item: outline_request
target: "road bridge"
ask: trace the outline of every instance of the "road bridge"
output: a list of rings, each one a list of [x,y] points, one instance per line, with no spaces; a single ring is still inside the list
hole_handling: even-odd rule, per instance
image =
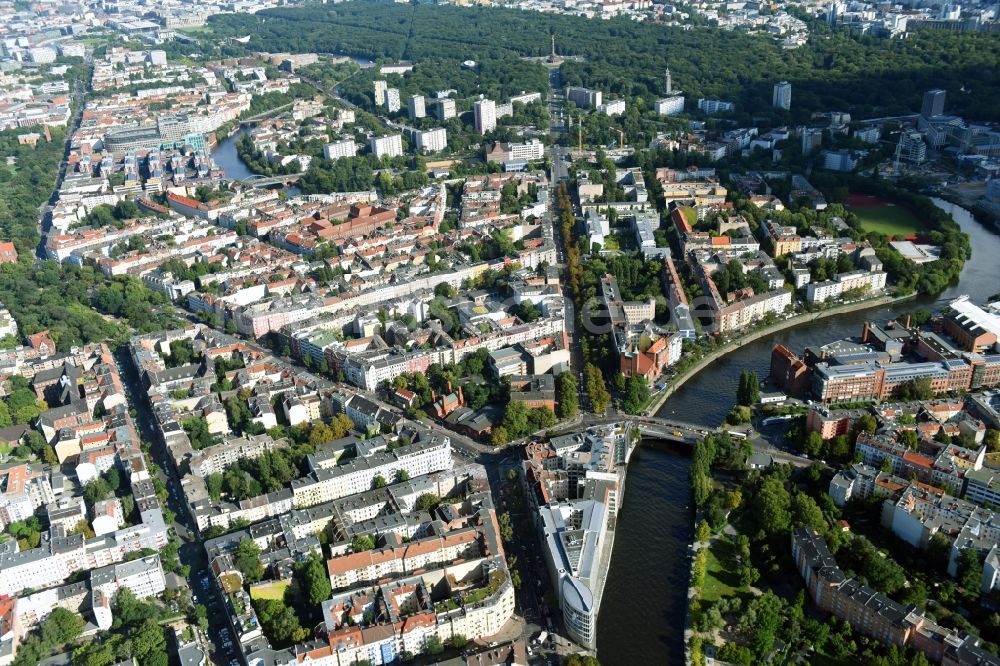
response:
[[[305,172],[298,172],[300,173],[271,176],[256,175],[248,177],[240,181],[243,185],[256,188],[269,187],[275,185],[287,185],[296,182],[303,176]]]
[[[252,125],[264,119],[278,114],[283,111],[292,107],[295,101],[288,103],[243,119],[239,119],[239,126],[245,126]]]

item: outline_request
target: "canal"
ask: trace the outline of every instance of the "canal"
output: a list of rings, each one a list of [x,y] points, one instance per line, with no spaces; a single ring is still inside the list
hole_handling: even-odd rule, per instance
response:
[[[603,666],[668,665],[683,663],[683,636],[686,613],[689,566],[688,547],[693,535],[688,479],[689,451],[643,447],[636,451],[629,468],[609,572],[598,623],[598,656]],[[797,351],[810,344],[822,344],[835,339],[858,335],[865,320],[886,320],[920,307],[936,309],[962,293],[981,303],[1000,290],[1000,270],[995,259],[1000,255],[1000,236],[976,222],[966,210],[940,200],[937,204],[950,212],[972,240],[973,255],[964,268],[960,282],[936,298],[927,298],[891,307],[876,308],[802,325],[749,344],[719,360],[684,385],[663,406],[658,415],[711,426],[720,424],[733,405],[740,372],[745,367],[756,371],[761,378],[767,375],[772,346],[779,341]]]

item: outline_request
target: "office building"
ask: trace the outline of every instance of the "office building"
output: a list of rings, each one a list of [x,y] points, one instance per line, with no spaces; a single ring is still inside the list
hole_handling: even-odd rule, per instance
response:
[[[939,89],[934,89],[924,92],[921,109],[921,116],[928,118],[943,115],[946,93],[946,91]]]
[[[408,114],[410,119],[414,120],[426,117],[425,100],[422,95],[412,95],[408,101]]]
[[[35,48],[31,48],[28,52],[32,63],[46,64],[55,62],[57,55],[54,49],[47,47],[39,47]]]
[[[918,164],[926,161],[927,147],[920,132],[914,131],[901,133],[897,148],[897,152],[899,159]]]
[[[388,157],[397,157],[403,155],[402,134],[395,134],[379,137],[372,137],[370,140],[370,148],[377,158]]]
[[[477,132],[483,135],[496,129],[496,103],[492,100],[484,99],[474,103],[474,125]]]
[[[357,155],[357,145],[353,139],[347,139],[328,144],[324,146],[323,154],[325,159],[334,160],[345,157],[353,157]]]
[[[790,83],[786,81],[782,81],[775,84],[773,88],[772,103],[772,107],[789,110],[791,103],[792,87]]]

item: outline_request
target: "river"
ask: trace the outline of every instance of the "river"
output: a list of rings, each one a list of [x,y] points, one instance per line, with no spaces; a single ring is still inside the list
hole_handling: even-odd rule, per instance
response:
[[[608,577],[598,621],[598,656],[603,666],[621,666],[682,664],[689,563],[687,547],[692,538],[688,470],[690,462],[686,452],[643,448],[637,451],[630,464]],[[944,201],[935,202],[950,213],[972,239],[973,255],[964,268],[959,282],[936,298],[927,298],[891,307],[876,308],[802,325],[749,344],[720,359],[684,385],[663,406],[658,414],[708,426],[718,426],[734,404],[739,375],[743,368],[753,369],[763,378],[768,372],[771,349],[779,341],[798,351],[805,346],[860,334],[864,320],[886,320],[919,307],[935,309],[962,293],[979,302],[1000,291],[1000,274],[996,258],[1000,256],[1000,237],[975,221],[967,211]]]
[[[217,166],[223,169],[228,179],[241,181],[257,174],[248,167],[239,156],[236,147],[236,143],[245,130],[239,129],[227,138],[219,143],[212,152],[212,156]],[[290,197],[300,194],[300,189],[294,186],[287,186],[283,189]]]
[[[236,143],[245,130],[240,129],[221,141],[212,152],[212,156],[217,166],[223,169],[228,179],[235,180],[243,180],[256,174],[241,160],[237,152]]]
[[[693,537],[693,528],[688,506],[691,500],[688,481],[689,453],[683,449],[656,449],[643,446],[634,451],[629,466],[607,580],[602,599],[597,630],[598,658],[603,666],[625,666],[682,664],[689,571],[687,548]]]

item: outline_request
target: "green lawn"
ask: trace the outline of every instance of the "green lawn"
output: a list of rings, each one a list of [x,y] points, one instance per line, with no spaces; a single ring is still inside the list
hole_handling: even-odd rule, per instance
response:
[[[283,600],[285,591],[291,581],[285,580],[265,585],[258,585],[251,588],[251,596],[253,600],[266,599]]]
[[[681,210],[688,224],[692,226],[696,225],[698,221],[698,217],[697,210],[693,208],[687,207],[681,207]]]
[[[864,230],[877,232],[900,239],[916,235],[923,229],[923,225],[905,207],[890,205],[879,206],[852,208],[852,210],[859,218]]]
[[[738,595],[741,591],[739,583],[738,574],[735,570],[735,546],[728,537],[719,537],[708,550],[705,580],[700,597],[704,602],[713,601]]]
[[[202,26],[194,26],[182,28],[178,29],[177,31],[187,35],[196,36],[204,34],[212,33],[212,28],[206,25]]]

